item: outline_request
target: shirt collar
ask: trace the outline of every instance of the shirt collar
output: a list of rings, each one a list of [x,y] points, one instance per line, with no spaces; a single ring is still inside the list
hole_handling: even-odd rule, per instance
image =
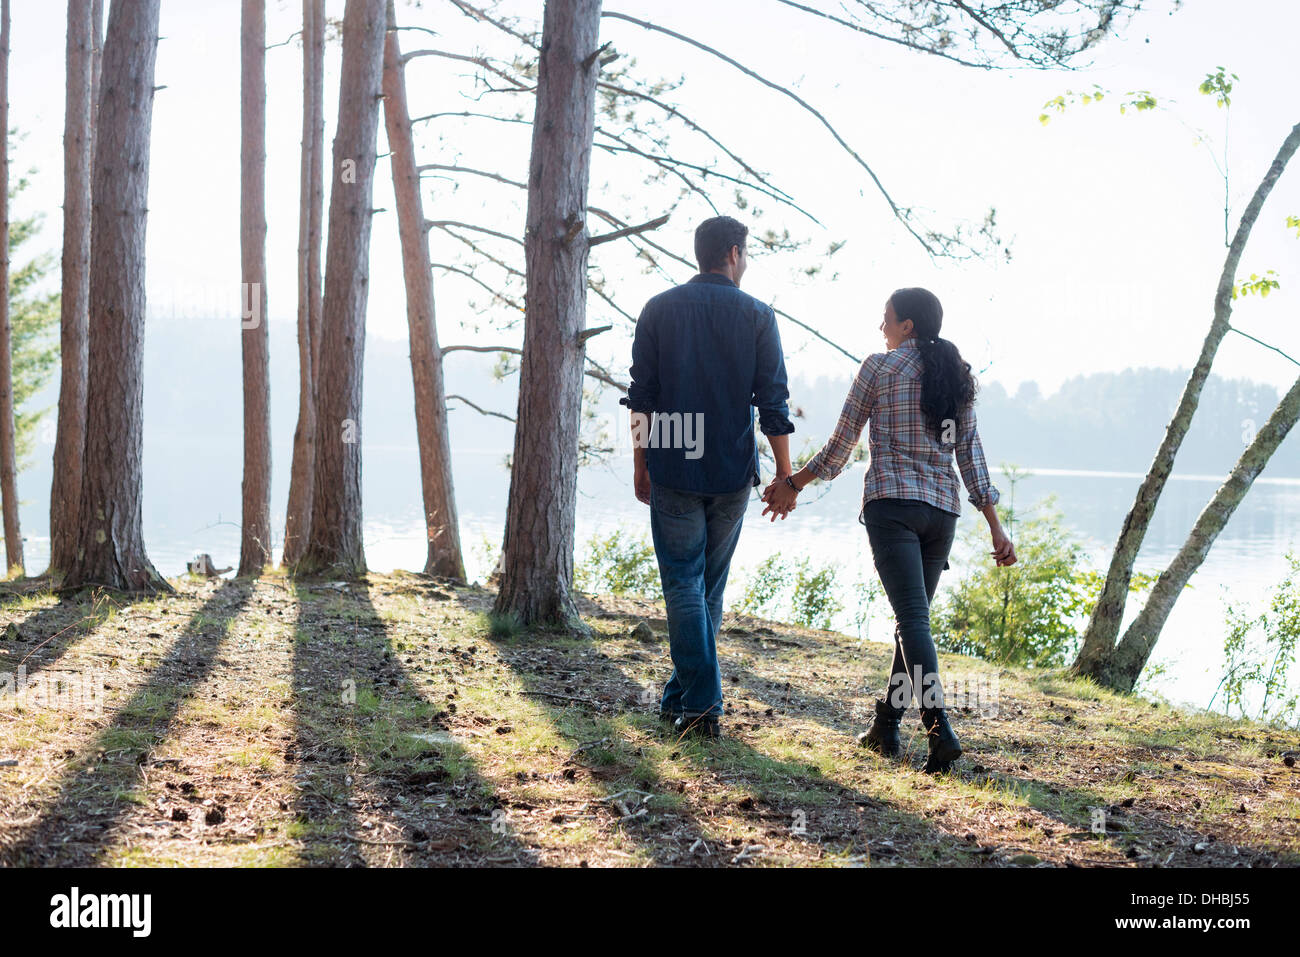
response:
[[[732,280],[722,274],[716,273],[699,273],[689,281],[722,285],[727,285],[738,288]]]

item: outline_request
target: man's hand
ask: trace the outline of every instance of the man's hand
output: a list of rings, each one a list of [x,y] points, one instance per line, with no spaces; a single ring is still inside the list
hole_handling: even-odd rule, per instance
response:
[[[634,487],[636,498],[645,505],[651,505],[651,481],[648,469],[644,464],[638,463],[634,468]]]
[[[762,514],[771,516],[770,521],[774,522],[778,516],[783,520],[796,506],[797,493],[779,476],[764,489],[762,499],[767,505]]]

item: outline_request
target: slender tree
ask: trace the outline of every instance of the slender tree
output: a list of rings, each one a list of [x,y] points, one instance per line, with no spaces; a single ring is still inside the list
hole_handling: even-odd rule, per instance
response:
[[[322,302],[321,261],[324,167],[324,141],[323,72],[325,15],[324,0],[303,0],[303,95],[298,262],[298,310],[299,408],[294,438],[282,564],[291,566],[301,559],[310,530],[316,437],[316,382]]]
[[[405,62],[401,54],[393,0],[388,0],[389,31],[385,43],[383,83],[385,119],[402,249],[418,443],[427,540],[426,574],[461,579],[465,577],[455,500],[441,352],[437,337],[432,269],[405,82]]]
[[[257,576],[271,559],[270,498],[271,463],[269,391],[269,344],[266,318],[267,300],[266,275],[266,85],[265,0],[243,0],[241,11],[241,246],[242,300],[241,341],[243,372],[244,438],[244,462],[240,561],[237,575]]]
[[[334,143],[321,335],[317,383],[316,455],[311,526],[307,549],[294,570],[299,575],[327,573],[345,578],[358,577],[366,572],[362,534],[361,467],[361,399],[373,189],[386,16],[385,0],[348,0],[345,9],[338,127]]]
[[[600,71],[598,41],[602,0],[548,0],[545,6],[530,164],[525,257],[527,274],[524,339],[515,436],[497,612],[515,615],[526,624],[551,623],[583,630],[571,593],[580,417],[585,350],[587,271],[589,248],[586,224],[597,77]]]
[[[91,171],[97,64],[102,13],[102,0],[69,0],[67,17],[62,276],[60,331],[60,383],[50,504],[50,528],[51,550],[48,574],[59,578],[71,564],[75,553],[85,437],[90,237]]]
[[[78,536],[78,552],[63,583],[68,589],[95,583],[129,591],[171,590],[149,561],[144,545],[141,515],[143,391],[142,363],[145,320],[145,246],[151,127],[160,0],[132,0],[111,5],[105,42],[94,155],[92,196],[86,439]]]
[[[8,131],[8,77],[10,42],[10,5],[8,0],[0,0],[0,497],[2,504],[7,575],[21,574],[24,562],[18,511],[15,414],[12,367],[12,334],[9,311],[9,220]]]
[[[1171,473],[1177,452],[1189,429],[1217,351],[1231,329],[1230,322],[1237,269],[1251,232],[1270,193],[1300,146],[1300,123],[1289,133],[1244,210],[1225,257],[1214,300],[1212,321],[1195,364],[1161,444],[1125,519],[1114,548],[1101,595],[1091,615],[1073,671],[1111,687],[1132,687],[1127,667],[1116,669],[1114,654],[1135,563],[1160,496]]]
[[[1107,686],[1124,691],[1132,691],[1147,662],[1182,590],[1203,562],[1214,542],[1270,458],[1300,419],[1300,382],[1299,378],[1277,406],[1264,426],[1255,434],[1228,477],[1202,512],[1181,548],[1157,580],[1142,610],[1128,628],[1106,663],[1103,678]]]

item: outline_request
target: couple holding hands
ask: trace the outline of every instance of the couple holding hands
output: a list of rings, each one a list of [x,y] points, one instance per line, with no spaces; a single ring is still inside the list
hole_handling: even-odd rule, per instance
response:
[[[725,215],[704,221],[695,232],[695,253],[701,272],[690,281],[650,299],[637,321],[628,394],[621,402],[631,409],[636,496],[650,507],[652,537],[663,586],[673,670],[660,702],[660,716],[680,734],[719,738],[723,699],[716,645],[728,572],[753,489],[761,483],[752,414],[770,445],[777,475],[762,493],[763,514],[786,519],[809,481],[833,479],[847,466],[864,429],[869,427],[869,459],[859,520],[866,528],[874,564],[897,620],[889,691],[875,703],[875,720],[858,742],[889,757],[901,755],[900,722],[915,696],[929,744],[926,772],[946,771],[963,752],[946,714],[928,611],[953,542],[961,498],[954,457],[970,502],[987,518],[996,564],[1013,565],[1016,553],[996,514],[998,492],[990,481],[973,413],[976,382],[954,343],[940,337],[943,310],[936,295],[922,288],[897,289],[888,299],[880,326],[887,350],[868,356],[858,371],[830,440],[803,468],[793,471],[790,456],[787,376],[773,309],[738,288],[746,268],[747,226]],[[667,423],[691,416],[704,430],[690,451],[674,440]]]

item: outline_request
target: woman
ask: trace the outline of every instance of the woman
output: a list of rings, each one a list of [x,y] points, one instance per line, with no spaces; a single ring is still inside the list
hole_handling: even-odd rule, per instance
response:
[[[890,757],[901,754],[899,723],[915,692],[930,745],[926,773],[946,771],[963,752],[946,716],[929,609],[952,545],[960,506],[960,488],[951,462],[955,455],[970,501],[986,517],[998,566],[1016,562],[1013,545],[1001,527],[995,508],[1000,494],[990,481],[977,429],[973,405],[977,384],[954,343],[941,338],[942,307],[936,295],[920,287],[894,291],[885,306],[881,329],[889,351],[868,356],[857,374],[832,437],[803,469],[769,485],[762,496],[773,519],[794,509],[799,492],[813,479],[831,480],[845,468],[868,421],[870,458],[859,520],[866,526],[876,568],[897,620],[889,694],[875,703],[875,721],[858,742]]]

